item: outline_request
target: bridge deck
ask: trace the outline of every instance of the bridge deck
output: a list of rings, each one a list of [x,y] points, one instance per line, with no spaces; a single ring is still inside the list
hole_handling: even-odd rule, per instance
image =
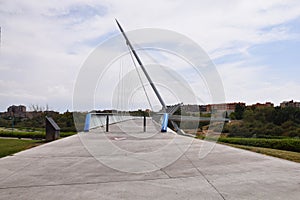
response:
[[[173,199],[273,199],[299,199],[300,193],[300,164],[250,152],[218,144],[213,149],[208,155],[200,159],[199,154],[200,148],[204,152],[210,148],[210,143],[182,136],[177,136],[171,133],[161,134],[151,134],[155,130],[160,129],[154,124],[149,123],[148,133],[142,133],[142,126],[133,126],[134,122],[141,125],[141,121],[129,121],[118,124],[110,125],[110,133],[100,133],[100,128],[84,135],[79,134],[43,145],[0,159],[0,199]],[[172,157],[176,160],[172,164],[169,163]],[[130,134],[124,134],[127,130],[131,130]],[[167,145],[171,151],[164,149]],[[111,150],[105,148],[117,147]]]

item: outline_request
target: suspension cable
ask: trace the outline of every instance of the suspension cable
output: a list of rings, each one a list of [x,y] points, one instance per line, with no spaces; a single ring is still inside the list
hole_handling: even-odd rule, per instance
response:
[[[128,45],[127,45],[130,55],[130,56],[132,60],[138,75],[139,79],[141,83],[145,94],[148,102],[150,106],[151,110],[153,110],[153,108],[148,95],[145,88],[143,83],[142,80],[140,73],[138,70],[137,66],[132,54],[131,50]]]
[[[121,86],[122,87],[121,77],[122,75],[121,76],[122,72],[122,60],[120,60],[120,64],[119,77],[118,88],[117,105],[117,109],[122,110],[121,101],[122,103],[121,95],[123,95],[121,90],[122,90]]]

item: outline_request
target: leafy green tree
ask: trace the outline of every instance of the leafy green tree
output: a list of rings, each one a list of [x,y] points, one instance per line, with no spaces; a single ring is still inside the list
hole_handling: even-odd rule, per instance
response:
[[[245,110],[245,106],[241,104],[236,104],[235,109],[234,113],[235,111],[235,116],[237,120],[239,120],[243,118],[243,114]]]
[[[255,120],[255,118],[254,111],[252,109],[248,109],[244,111],[243,116],[244,121],[251,122]]]
[[[229,117],[231,120],[235,120],[236,119],[235,112],[231,112],[233,113],[230,113]]]

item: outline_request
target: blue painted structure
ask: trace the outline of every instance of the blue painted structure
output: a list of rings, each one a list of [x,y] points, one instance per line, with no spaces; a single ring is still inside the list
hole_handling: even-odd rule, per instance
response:
[[[163,116],[162,125],[161,132],[167,132],[168,123],[168,119],[169,117],[168,113],[164,113]]]
[[[90,123],[91,119],[91,113],[88,113],[86,116],[85,121],[84,132],[89,132]]]

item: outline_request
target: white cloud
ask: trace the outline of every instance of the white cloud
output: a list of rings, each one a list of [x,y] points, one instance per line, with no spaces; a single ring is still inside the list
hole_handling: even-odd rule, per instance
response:
[[[2,30],[0,58],[1,103],[0,110],[5,110],[7,106],[15,102],[33,103],[54,105],[60,109],[71,108],[71,102],[73,85],[81,65],[90,52],[97,44],[96,42],[102,41],[110,34],[118,31],[114,21],[116,16],[127,30],[149,27],[169,29],[183,34],[191,38],[203,47],[213,59],[233,54],[244,54],[248,60],[252,59],[248,52],[248,48],[257,44],[261,44],[278,40],[293,39],[298,36],[291,32],[286,23],[300,17],[300,2],[291,0],[255,1],[226,0],[216,1],[143,1],[134,0],[130,1],[110,1],[74,0],[60,1],[11,0],[0,2],[0,23]],[[268,66],[261,67],[245,66],[240,63],[225,63],[219,67],[223,79],[228,99],[251,101],[259,101],[270,98],[270,100],[279,101],[286,96],[277,93],[280,85],[266,85],[262,76]],[[294,82],[286,82],[286,87],[297,89]],[[269,95],[265,90],[274,91],[274,95]],[[228,74],[243,74],[243,78]],[[292,99],[293,94],[284,93]],[[258,89],[260,85],[264,85],[263,89]],[[249,80],[244,84],[244,78]],[[234,91],[240,91],[238,96]]]
[[[247,61],[226,64],[218,66],[218,70],[222,79],[226,96],[226,102],[237,102],[239,101],[246,102],[249,104],[253,104],[259,102],[263,102],[270,101],[278,105],[284,100],[300,99],[300,95],[298,92],[300,88],[299,83],[293,80],[284,80],[274,76],[270,67],[266,66],[253,66],[248,64]]]

